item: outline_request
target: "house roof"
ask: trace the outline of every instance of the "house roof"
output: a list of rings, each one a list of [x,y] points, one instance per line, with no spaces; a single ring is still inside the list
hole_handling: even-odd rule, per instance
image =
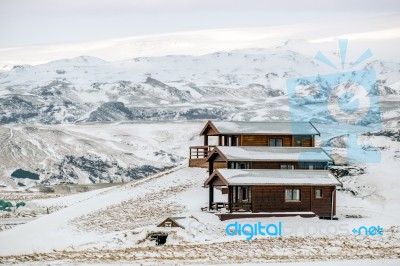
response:
[[[328,170],[291,170],[271,169],[265,170],[245,169],[219,169],[214,171],[212,175],[204,182],[206,186],[216,178],[220,179],[224,185],[324,185],[329,186],[341,185],[341,182]]]
[[[302,161],[323,162],[332,161],[334,160],[326,153],[324,149],[317,147],[265,147],[243,146],[217,146],[213,150],[206,159],[206,161],[212,160],[218,153],[226,161],[291,161],[295,162]]]
[[[226,121],[208,121],[206,125],[201,132],[200,135],[204,135],[208,128],[212,128],[216,133],[217,135],[222,134],[257,134],[272,135],[277,134],[300,135],[319,135],[320,133],[313,125],[311,122],[260,122]]]
[[[198,219],[192,216],[188,216],[190,217],[168,217],[160,223],[157,227],[163,227],[164,223],[168,221],[172,221],[173,222],[179,227],[183,229],[184,229],[188,228],[190,224],[194,225],[195,223],[199,224]]]

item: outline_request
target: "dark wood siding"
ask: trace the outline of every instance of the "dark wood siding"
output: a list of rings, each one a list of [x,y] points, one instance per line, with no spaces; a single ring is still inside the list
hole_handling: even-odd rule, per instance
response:
[[[313,212],[319,216],[330,216],[331,210],[331,194],[333,187],[316,187],[323,189],[323,199],[315,199],[315,187],[305,186],[253,186],[251,194],[252,196],[252,208],[253,212]],[[296,189],[296,188],[300,189],[300,202],[285,202],[285,189],[292,189],[290,188]]]
[[[281,167],[281,165],[286,165],[291,164],[289,165],[294,165],[295,169],[298,169],[298,163],[294,162],[264,162],[259,161],[255,162],[251,162],[250,165],[250,169],[280,169]]]
[[[302,142],[301,146],[304,147],[310,147],[314,146],[312,144],[312,140],[311,138],[309,139],[303,139]]]
[[[223,168],[227,168],[227,162],[214,162],[214,170],[216,169]]]
[[[321,170],[325,168],[326,163],[318,162],[313,162],[305,163],[299,162],[301,163],[293,162],[288,162],[274,161],[276,162],[270,161],[269,162],[263,161],[252,161],[254,162],[249,162],[249,169],[280,169],[282,164],[283,165],[294,165],[295,169],[309,169],[308,166],[310,164],[314,165],[314,169],[318,169]],[[214,166],[215,164],[217,162],[214,162]]]
[[[241,142],[240,142],[242,146],[268,146],[268,136],[258,135],[242,135],[241,138]]]
[[[311,204],[313,211],[313,212],[317,213],[321,216],[329,216],[331,215],[332,195],[332,191],[335,189],[332,187],[312,187],[312,200]],[[316,198],[315,195],[315,190],[317,189],[322,189],[322,198]],[[336,205],[334,201],[334,203],[334,216],[336,213],[335,214]],[[336,196],[334,191],[334,193],[334,199]]]
[[[242,136],[238,136],[239,140],[237,145],[244,146],[269,146],[269,139],[282,139],[282,143],[284,147],[296,146],[296,144],[294,140],[294,137],[290,135],[240,135]],[[301,146],[306,147],[313,147],[314,145],[312,136],[307,136],[301,140]]]
[[[205,133],[204,131],[205,135],[215,135],[218,133],[210,126],[208,126],[205,131]]]

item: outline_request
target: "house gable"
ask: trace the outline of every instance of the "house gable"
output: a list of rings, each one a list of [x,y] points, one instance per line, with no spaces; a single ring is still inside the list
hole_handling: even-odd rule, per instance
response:
[[[209,177],[204,183],[205,186],[210,186],[208,185],[217,186],[227,186],[228,184],[227,180],[217,171],[219,170],[215,170],[212,175],[209,176]]]
[[[212,122],[213,121],[208,121],[200,133],[201,137],[203,135],[218,135],[219,133],[218,129],[215,126]]]
[[[175,219],[173,219],[173,217],[169,217],[167,218],[158,225],[157,227],[179,227],[183,229],[185,228],[177,222]]]

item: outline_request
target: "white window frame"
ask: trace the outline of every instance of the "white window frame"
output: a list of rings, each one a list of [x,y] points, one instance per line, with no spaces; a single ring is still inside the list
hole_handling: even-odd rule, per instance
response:
[[[280,169],[283,169],[294,170],[295,168],[293,164],[281,164],[280,167]],[[290,169],[289,167],[290,165]]]
[[[318,199],[322,199],[323,197],[323,189],[322,188],[319,188],[315,189],[315,198]],[[320,196],[317,195],[317,191],[321,191]]]
[[[268,145],[272,147],[283,147],[283,138],[270,138],[268,141]],[[279,140],[281,141],[281,145],[279,146],[276,145],[276,141]],[[275,145],[271,145],[271,141],[275,141],[274,142]]]
[[[164,227],[170,228],[171,226],[172,228],[172,222],[168,222],[170,221],[164,223]]]
[[[297,188],[291,188],[289,189],[285,189],[285,201],[288,202],[300,202],[301,200],[301,190]],[[296,191],[298,193],[293,193]]]

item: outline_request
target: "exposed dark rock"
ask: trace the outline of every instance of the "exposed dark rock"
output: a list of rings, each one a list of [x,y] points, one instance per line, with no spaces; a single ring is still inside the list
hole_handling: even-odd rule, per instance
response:
[[[364,168],[357,166],[331,166],[330,169],[335,176],[339,178],[349,176],[356,176],[361,175],[365,173],[365,168]]]
[[[128,120],[132,120],[134,116],[133,115],[132,111],[125,107],[124,103],[120,102],[107,102],[98,107],[97,110],[92,112],[89,117],[86,121],[88,122],[101,121],[115,121]]]
[[[34,173],[20,169],[16,169],[11,175],[11,177],[18,178],[26,178],[34,180],[39,180],[39,174]]]

